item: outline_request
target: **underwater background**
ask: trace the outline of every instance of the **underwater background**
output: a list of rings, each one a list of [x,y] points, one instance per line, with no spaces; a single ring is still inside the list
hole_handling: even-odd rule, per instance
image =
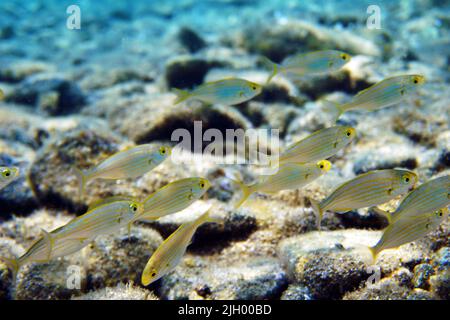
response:
[[[53,230],[85,212],[91,203],[111,196],[126,195],[142,199],[176,179],[199,176],[208,178],[212,186],[201,200],[184,211],[153,222],[135,224],[130,232],[100,237],[77,253],[42,264],[32,263],[21,267],[16,283],[0,261],[0,299],[445,299],[450,297],[450,248],[448,219],[426,237],[382,253],[373,268],[359,254],[345,248],[355,244],[374,245],[389,222],[382,216],[366,208],[342,214],[326,212],[319,234],[309,199],[324,199],[336,186],[358,175],[374,169],[403,168],[417,172],[421,183],[450,172],[450,2],[441,0],[359,1],[204,0],[118,1],[22,1],[4,0],[0,2],[0,85],[5,97],[0,103],[0,166],[18,166],[22,173],[18,179],[0,191],[0,256],[20,255],[43,234],[41,230]],[[84,199],[77,196],[77,181],[71,169],[74,165],[86,168],[127,147],[144,143],[171,144],[172,131],[182,127],[192,132],[194,120],[202,121],[203,129],[279,128],[282,147],[290,144],[328,125],[320,102],[324,99],[346,102],[360,91],[385,78],[402,74],[422,74],[427,82],[403,103],[373,112],[346,112],[337,123],[356,127],[357,139],[329,160],[334,164],[329,172],[302,189],[253,196],[244,207],[233,209],[232,200],[239,191],[227,178],[227,167],[207,160],[177,164],[167,161],[142,177],[114,182],[97,180],[90,183]],[[191,89],[205,82],[233,76],[264,84],[270,73],[261,62],[262,55],[278,63],[292,54],[329,49],[341,50],[352,55],[352,61],[337,73],[297,79],[277,75],[255,99],[235,106],[210,104],[174,105],[174,88]],[[150,256],[167,236],[199,213],[199,205],[212,204],[216,214],[223,218],[223,223],[201,225],[177,269],[148,287],[140,286],[140,275]],[[80,28],[68,28],[68,6],[77,5],[80,10]],[[368,6],[377,5],[380,10],[380,28],[368,28]],[[72,265],[82,271],[80,288],[69,287],[67,283]],[[255,180],[255,172],[247,165],[232,166],[248,183]],[[394,209],[401,199],[395,199],[384,207]]]

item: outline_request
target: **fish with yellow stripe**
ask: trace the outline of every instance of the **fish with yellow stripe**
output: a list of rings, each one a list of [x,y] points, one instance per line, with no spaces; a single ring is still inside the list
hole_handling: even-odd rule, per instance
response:
[[[418,216],[404,217],[392,223],[386,228],[377,244],[369,249],[372,255],[373,260],[375,262],[380,252],[386,249],[399,247],[404,244],[418,240],[437,228],[448,216],[449,212],[448,207],[428,213]]]
[[[153,254],[147,263],[142,273],[141,278],[142,285],[146,286],[166,275],[174,269],[179,264],[189,245],[198,227],[206,222],[220,223],[220,220],[215,218],[210,217],[210,209],[195,220],[183,224],[162,243]]]
[[[393,169],[385,169],[383,170],[374,170],[360,175],[340,185],[327,197],[320,202],[310,199],[315,214],[318,227],[320,228],[323,212],[328,211],[343,213],[356,209],[374,206],[388,202],[398,196],[406,193],[414,188],[418,180],[417,175],[409,170]]]
[[[449,205],[450,205],[450,175],[446,175],[427,181],[416,188],[405,197],[395,211],[391,213],[382,210],[378,208],[373,208],[377,213],[385,215],[390,223],[394,222],[405,217],[417,217],[423,214],[428,214],[429,212],[433,212]]]
[[[0,167],[0,190],[2,189],[11,183],[19,177],[20,171],[18,167]]]
[[[340,104],[325,100],[326,107],[326,111],[330,113],[335,121],[345,112],[351,110],[358,110],[375,111],[398,103],[404,100],[417,90],[417,88],[425,83],[425,77],[421,75],[402,75],[385,79],[373,85],[366,89],[361,91],[348,103]]]
[[[286,163],[280,166],[275,174],[263,177],[260,181],[250,185],[246,185],[239,181],[233,179],[239,186],[241,188],[242,194],[241,198],[236,202],[235,207],[236,208],[240,207],[247,199],[250,195],[256,192],[261,192],[271,194],[273,194],[283,190],[296,189],[303,187],[320,177],[331,169],[331,163],[326,160],[322,160],[315,163]]]
[[[279,163],[281,164],[289,162],[303,162],[301,163],[313,162],[329,158],[353,141],[356,136],[356,132],[354,128],[346,126],[334,126],[332,127],[326,128],[316,131],[305,138],[287,147],[280,155],[278,159]]]
[[[144,209],[142,214],[136,216],[134,220],[139,220],[143,221],[148,220],[154,220],[166,215],[172,214],[185,209],[205,194],[206,191],[210,188],[211,184],[207,179],[199,177],[193,177],[191,178],[181,179],[170,183],[155,192],[146,198],[143,202]]]
[[[277,64],[264,57],[262,62],[267,68],[272,68],[272,72],[267,81],[267,83],[278,74],[280,73],[288,75],[302,76],[311,75],[317,75],[334,72],[340,69],[351,60],[351,56],[344,52],[336,50],[324,50],[298,54],[286,58],[281,64]]]
[[[100,179],[113,180],[131,178],[136,178],[143,175],[156,167],[171,155],[171,148],[168,146],[164,146],[158,147],[154,145],[147,144],[143,144],[117,153],[104,160],[94,167],[88,170],[82,171],[77,168],[73,168],[78,179],[79,185],[79,194],[82,195],[87,183],[95,179]]]
[[[180,103],[189,99],[196,99],[207,103],[214,104],[234,105],[242,103],[251,99],[260,94],[262,90],[262,86],[256,83],[237,78],[229,78],[216,81],[208,82],[201,85],[191,91],[182,90],[178,89],[174,89],[174,92],[177,96],[175,103],[176,104]]]
[[[129,227],[132,222],[135,215],[143,213],[143,205],[135,201],[124,200],[114,201],[105,200],[105,204],[98,204],[86,213],[72,220],[65,225],[58,228],[50,232],[43,230],[43,236],[38,239],[25,253],[16,259],[0,258],[0,261],[4,261],[13,272],[14,279],[20,267],[25,264],[33,262],[44,263],[48,262],[53,259],[71,254],[81,249],[100,235],[112,234],[124,227]]]

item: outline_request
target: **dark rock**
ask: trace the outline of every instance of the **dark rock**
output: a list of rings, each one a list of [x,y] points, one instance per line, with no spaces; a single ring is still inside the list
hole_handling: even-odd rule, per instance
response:
[[[114,138],[108,137],[103,133],[86,130],[73,130],[57,136],[46,144],[38,153],[30,168],[29,179],[33,190],[40,202],[51,207],[61,207],[66,208],[72,211],[80,212],[84,210],[85,206],[79,203],[79,197],[77,189],[77,182],[74,175],[71,171],[73,166],[84,168],[96,164],[98,157],[106,157],[118,151],[117,142]]]
[[[275,22],[269,22],[262,27],[259,25],[251,25],[244,30],[233,42],[251,52],[258,53],[267,57],[276,62],[280,62],[288,56],[300,52],[304,52],[329,49],[338,49],[354,54],[358,53],[377,56],[381,55],[381,51],[374,43],[367,39],[348,32],[340,32],[340,37],[336,38],[334,29],[325,28],[315,24],[304,21],[290,20],[284,24],[279,24]]]
[[[48,76],[44,77],[38,75],[29,77],[19,84],[18,88],[9,96],[8,100],[18,103],[29,105],[37,107],[46,114],[51,115],[62,115],[76,112],[86,103],[86,99],[80,88],[72,81],[57,77],[52,77]]]
[[[73,300],[159,300],[152,292],[137,286],[133,286],[131,282],[127,284],[120,283],[116,286],[103,288],[98,290],[88,292],[88,293],[80,296],[72,297]]]
[[[278,86],[273,84],[268,84],[270,85],[265,86],[262,91],[261,94],[257,96],[254,100],[257,101],[262,101],[268,103],[276,102],[287,103],[291,103],[295,100],[291,97],[290,97],[288,89],[283,87]]]
[[[446,300],[450,299],[450,247],[442,247],[435,255],[433,261],[433,265],[435,268],[435,274],[431,276],[429,280],[431,291],[443,299]]]
[[[353,79],[352,76],[348,70],[343,70],[333,74],[321,76],[314,76],[306,78],[304,81],[296,81],[299,87],[301,93],[309,97],[310,99],[315,100],[319,99],[327,93],[337,91],[345,92],[353,95],[373,84],[364,79]]]
[[[187,27],[182,27],[179,31],[177,37],[179,41],[190,53],[194,53],[198,51],[206,46],[206,42],[193,30]]]
[[[115,286],[121,283],[125,283],[132,281],[140,284],[141,274],[148,260],[153,253],[162,242],[161,236],[152,229],[138,227],[134,226],[129,237],[128,234],[102,237],[98,239],[87,247],[86,254],[88,261],[86,269],[87,281],[86,285],[88,290],[96,289]]]
[[[444,169],[450,168],[450,151],[443,151],[440,156],[438,160],[438,162],[436,166],[438,170],[441,169],[441,170]]]
[[[208,72],[213,68],[223,67],[226,65],[222,62],[216,61],[207,61],[202,59],[192,58],[194,59],[187,58],[172,61],[167,64],[165,72],[165,77],[167,84],[168,88],[191,89],[203,83],[205,77]]]
[[[304,235],[288,238],[280,242],[279,247],[279,256],[285,264],[288,272],[294,280],[296,284],[308,288],[312,298],[317,299],[340,299],[347,292],[354,290],[360,286],[370,275],[367,265],[357,247],[361,247],[360,239],[365,235],[371,235],[370,232],[358,230],[340,230],[329,232],[310,232]]]
[[[208,287],[210,292],[207,294],[207,298],[214,299],[223,299],[254,300],[271,299],[279,297],[285,289],[287,285],[286,275],[275,259],[254,259],[232,264],[216,264],[214,260],[199,256],[195,257],[187,256],[184,260],[174,271],[162,279],[160,292],[163,299],[198,299],[204,297],[198,294],[199,288],[203,288]]]
[[[342,224],[345,228],[352,228],[373,229],[380,230],[386,228],[388,224],[387,218],[374,212],[370,210],[365,215],[361,214],[356,211],[350,211],[343,214],[337,214],[337,216],[340,220]]]
[[[307,287],[295,284],[292,284],[288,286],[288,287],[283,293],[281,297],[281,300],[312,300],[311,295]]]
[[[49,263],[43,264],[33,264],[23,268],[25,269],[21,274],[15,289],[15,294],[14,298],[20,300],[55,300],[68,299],[73,295],[81,291],[78,289],[70,289],[67,285],[67,270],[70,265],[69,261],[63,259],[61,260],[55,260]]]
[[[37,208],[39,204],[37,197],[34,194],[29,183],[27,178],[30,167],[30,163],[25,161],[21,161],[9,155],[0,153],[0,164],[6,166],[15,166],[19,167],[20,175],[17,179],[0,191],[0,206],[2,209],[0,213],[0,220],[7,219],[13,215],[24,215],[29,213]]]
[[[118,102],[114,105],[108,104],[109,112],[109,117],[112,128],[118,131],[133,141],[139,144],[157,141],[172,141],[172,135],[175,130],[186,130],[190,133],[192,150],[193,150],[196,136],[195,131],[195,121],[200,121],[201,130],[205,131],[210,128],[219,129],[225,138],[226,129],[245,129],[252,126],[247,119],[238,111],[235,108],[216,105],[211,106],[202,104],[196,104],[187,108],[181,108],[177,105],[173,105],[173,95],[169,94],[150,96],[144,96],[135,103],[131,108],[126,101],[122,101]],[[208,145],[205,141],[204,146]]]
[[[411,150],[406,151],[405,149],[397,149],[397,153],[394,145],[388,148],[382,152],[378,152],[378,150],[369,150],[365,153],[360,153],[354,163],[353,172],[358,175],[373,170],[388,169],[399,168],[403,168],[412,170],[418,167],[418,162],[416,158],[412,154]],[[389,148],[391,152],[387,152]],[[386,155],[385,157],[382,155]]]
[[[342,297],[344,293],[352,290],[358,287],[360,283],[368,277],[365,265],[354,260],[342,257],[336,258],[331,258],[325,255],[317,254],[310,257],[304,266],[303,272],[298,279],[299,283],[309,287],[312,293],[312,296],[318,299],[337,299]]]
[[[193,251],[200,250],[205,247],[224,246],[231,240],[244,239],[248,237],[257,227],[255,218],[250,211],[244,208],[237,210],[233,210],[231,205],[227,205],[215,200],[208,201],[213,207],[212,216],[219,218],[224,222],[218,223],[205,223],[198,228],[196,232],[189,250]],[[195,219],[202,210],[203,205],[202,201],[198,201],[182,212],[160,218],[154,222],[149,222],[152,227],[159,231],[165,239],[176,230],[181,224]]]
[[[8,26],[1,27],[0,30],[0,39],[6,40],[9,39],[13,38],[15,35],[15,31],[13,26],[11,25],[6,25]]]
[[[431,275],[435,274],[434,273],[433,267],[429,264],[423,263],[425,264],[420,264],[415,266],[414,269],[414,273],[413,284],[415,288],[428,289],[429,285],[428,281]]]

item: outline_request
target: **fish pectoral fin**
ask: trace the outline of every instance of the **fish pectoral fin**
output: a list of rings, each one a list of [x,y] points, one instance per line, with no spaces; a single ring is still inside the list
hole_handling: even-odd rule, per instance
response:
[[[131,222],[127,224],[129,225],[127,227],[128,235],[128,239],[132,238],[131,237],[131,232],[132,222]]]
[[[387,193],[390,197],[392,194],[393,190],[392,186],[391,188],[387,189]]]

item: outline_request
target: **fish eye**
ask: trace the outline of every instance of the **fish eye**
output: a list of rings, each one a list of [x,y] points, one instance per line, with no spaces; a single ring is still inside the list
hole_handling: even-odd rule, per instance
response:
[[[165,147],[160,147],[159,151],[161,155],[165,155],[166,153],[167,152]]]
[[[349,57],[345,54],[342,54],[340,55],[343,60],[346,61],[348,58]]]
[[[419,84],[423,82],[424,82],[423,77],[419,76],[414,76],[412,81],[413,81],[414,84]]]
[[[4,169],[2,172],[3,177],[4,177],[6,178],[11,176],[11,170],[9,169]]]
[[[439,210],[438,212],[437,210],[437,215],[440,217],[444,216],[443,215],[443,210]]]
[[[411,179],[410,179],[409,175],[403,175],[402,177],[402,181],[406,183],[409,183]]]
[[[322,170],[329,171],[331,168],[331,163],[326,160],[322,160],[318,162],[317,163],[317,167]]]
[[[347,129],[345,132],[346,136],[348,137],[352,136],[353,132],[353,130],[351,129]]]
[[[130,209],[135,212],[137,211],[138,207],[137,205],[133,203],[133,204],[130,205]]]
[[[151,277],[154,278],[157,274],[155,270],[153,270],[151,274]]]

